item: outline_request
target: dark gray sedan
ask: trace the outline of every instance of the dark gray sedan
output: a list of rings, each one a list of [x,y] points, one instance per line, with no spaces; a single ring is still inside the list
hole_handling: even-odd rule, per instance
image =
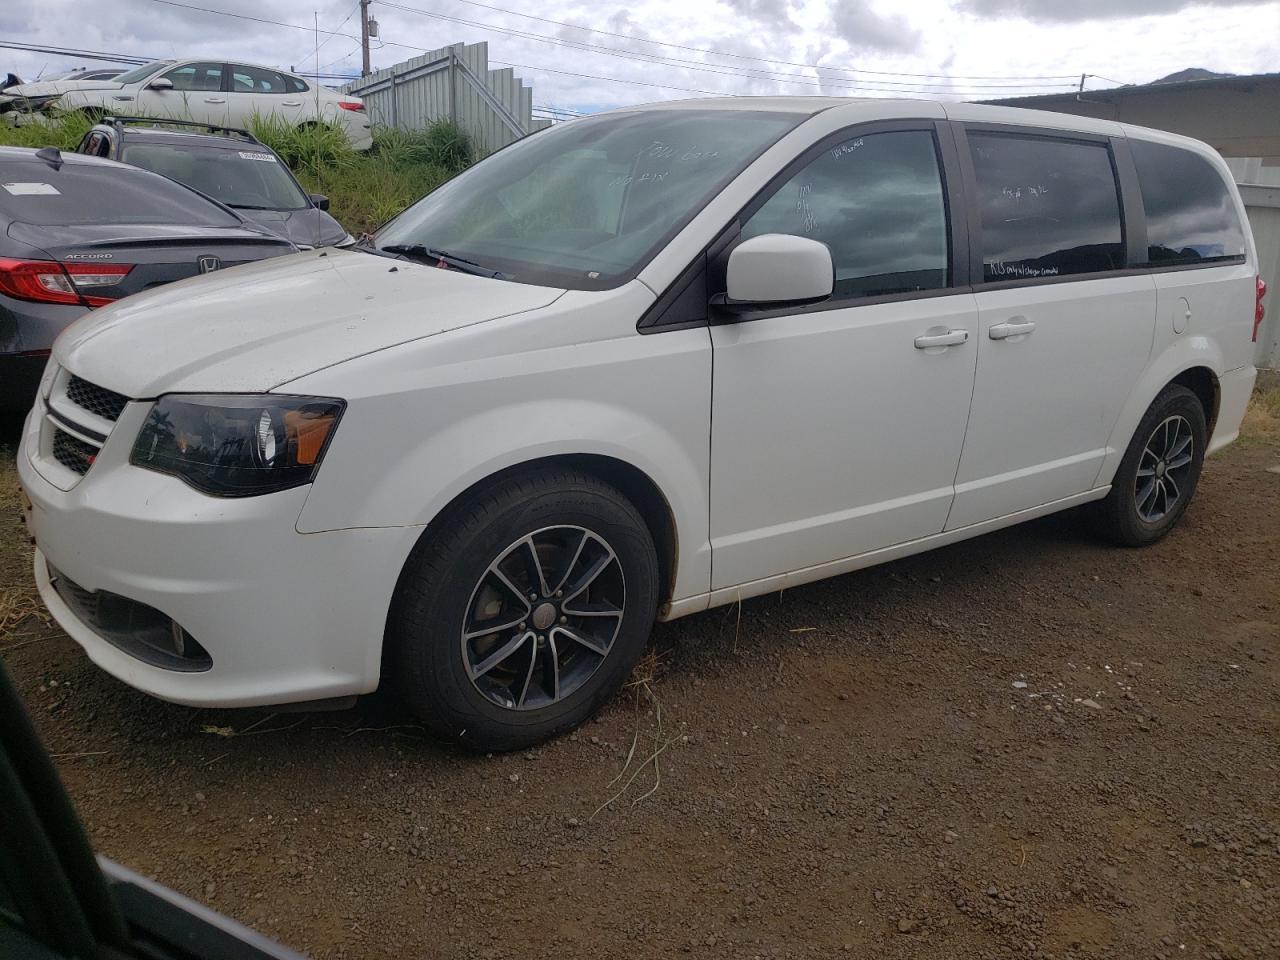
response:
[[[354,244],[348,232],[328,213],[328,198],[306,193],[280,156],[245,130],[178,121],[160,121],[144,118],[107,118],[84,136],[77,151],[132,164],[181,182],[305,248]]]
[[[233,265],[296,252],[297,246],[179,183],[135,167],[49,148],[39,150],[0,146],[0,411],[28,410],[56,334],[88,310],[151,287]]]

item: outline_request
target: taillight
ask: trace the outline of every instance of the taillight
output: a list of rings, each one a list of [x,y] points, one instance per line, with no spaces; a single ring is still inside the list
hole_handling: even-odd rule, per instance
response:
[[[344,101],[339,101],[338,106],[342,109],[350,111],[358,111],[362,112],[366,109],[362,102]]]
[[[87,290],[109,287],[119,284],[132,269],[132,265],[78,263],[66,264],[50,261],[31,261],[0,258],[0,291],[16,298],[29,301],[94,307],[112,302],[114,297],[88,294]]]
[[[1256,276],[1256,300],[1255,315],[1252,336],[1252,341],[1257,342],[1261,325],[1265,317],[1265,309],[1263,301],[1267,291],[1267,284],[1260,276]]]

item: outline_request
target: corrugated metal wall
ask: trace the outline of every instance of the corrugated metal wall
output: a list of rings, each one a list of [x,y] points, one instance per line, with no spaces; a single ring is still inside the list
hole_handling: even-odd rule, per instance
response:
[[[342,91],[363,99],[373,124],[408,130],[420,129],[435,121],[452,119],[472,137],[480,154],[490,153],[521,137],[551,125],[549,121],[532,117],[532,90],[508,68],[489,70],[486,43],[450,45],[344,84]]]
[[[1241,184],[1240,189],[1254,237],[1260,275],[1268,283],[1269,291],[1265,300],[1266,315],[1259,333],[1254,362],[1260,368],[1280,369],[1280,186],[1270,186]]]

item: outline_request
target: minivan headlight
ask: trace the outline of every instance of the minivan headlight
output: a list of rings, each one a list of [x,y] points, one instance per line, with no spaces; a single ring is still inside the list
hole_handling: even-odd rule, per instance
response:
[[[202,492],[221,497],[244,497],[272,493],[311,482],[346,404],[333,398],[275,395],[172,395],[162,396],[152,408],[136,440],[129,460],[133,465],[176,476]]]

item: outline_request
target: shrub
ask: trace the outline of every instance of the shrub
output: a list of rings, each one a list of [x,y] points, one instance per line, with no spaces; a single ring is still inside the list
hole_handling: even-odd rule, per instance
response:
[[[447,121],[434,124],[421,131],[377,130],[373,149],[365,153],[354,152],[339,129],[318,123],[296,127],[278,116],[254,117],[248,126],[255,136],[281,156],[309,192],[325,194],[330,200],[330,212],[353,236],[372,231],[471,163],[475,157],[471,140],[459,127]],[[89,118],[78,114],[44,119],[18,128],[0,125],[0,144],[36,148],[52,145],[64,150],[74,150],[91,126]]]

